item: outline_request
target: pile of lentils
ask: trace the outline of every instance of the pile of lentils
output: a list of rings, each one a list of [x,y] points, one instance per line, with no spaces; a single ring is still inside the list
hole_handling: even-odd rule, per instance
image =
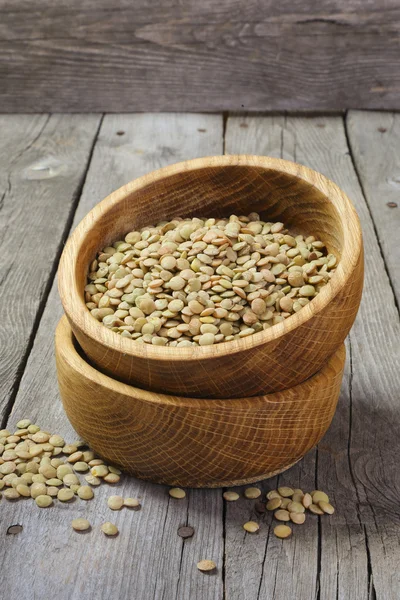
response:
[[[83,500],[91,500],[94,496],[93,487],[99,486],[103,482],[114,485],[120,481],[121,471],[112,465],[107,465],[89,449],[86,443],[78,440],[68,445],[62,436],[43,430],[28,419],[23,419],[18,422],[16,431],[12,432],[6,429],[0,430],[0,498],[3,493],[5,499],[12,501],[24,498],[32,498],[41,509],[52,506],[54,500],[69,502],[77,497]],[[83,483],[81,477],[85,478]]]
[[[208,218],[176,219],[130,232],[121,240],[103,249],[90,266],[87,284],[85,288],[85,302],[92,315],[106,327],[126,338],[142,343],[182,347],[212,345],[248,336],[276,325],[300,310],[315,297],[324,285],[328,283],[335,269],[337,260],[333,254],[328,254],[323,243],[313,236],[291,235],[281,222],[264,222],[256,212],[247,216],[233,216],[223,219]]]
[[[22,419],[16,424],[17,429],[13,433],[6,429],[0,430],[0,502],[3,494],[6,500],[13,502],[19,499],[32,498],[40,509],[52,507],[55,499],[63,503],[71,503],[77,497],[86,501],[94,498],[93,488],[103,483],[115,484],[120,481],[121,471],[115,467],[107,465],[90,450],[86,443],[80,440],[67,444],[62,436],[43,430],[28,419]],[[256,513],[261,515],[267,511],[274,511],[274,518],[278,521],[302,525],[306,519],[306,510],[316,515],[332,515],[335,511],[326,493],[319,490],[304,493],[301,489],[286,486],[267,492],[266,500],[261,500],[262,492],[258,487],[249,487],[244,490],[245,499],[258,500],[254,507]],[[141,504],[138,498],[110,495],[107,500],[107,506],[112,511],[119,511],[124,508],[140,510]],[[71,520],[71,527],[78,532],[87,532],[93,528],[88,519],[80,517]],[[289,525],[279,524],[274,527],[273,531],[276,537],[283,539],[290,537],[293,531]],[[119,533],[118,526],[108,521],[101,525],[100,530],[108,537],[116,537]],[[213,560],[204,559],[197,562],[197,568],[204,573],[215,571],[217,566]],[[191,525],[179,526],[177,533],[181,538],[186,539],[194,536],[195,530]],[[186,499],[186,492],[182,488],[172,487],[168,493],[171,498],[178,500]],[[258,533],[260,526],[256,521],[248,521],[243,524],[243,529],[250,534]],[[236,491],[228,490],[223,493],[223,498],[228,502],[239,501],[240,495]],[[22,529],[22,525],[16,524],[7,529],[8,534],[18,534]],[[84,473],[85,485],[78,477]]]

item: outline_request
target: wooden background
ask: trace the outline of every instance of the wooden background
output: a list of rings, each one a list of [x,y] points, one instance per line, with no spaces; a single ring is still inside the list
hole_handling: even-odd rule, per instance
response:
[[[42,510],[28,500],[15,503],[0,499],[0,597],[9,600],[46,600],[54,589],[58,600],[391,600],[399,600],[400,578],[400,434],[400,323],[398,310],[400,299],[400,115],[387,112],[349,111],[348,116],[229,116],[224,122],[223,114],[26,115],[0,116],[0,301],[2,320],[0,330],[0,427],[12,427],[24,416],[71,441],[77,437],[67,420],[60,401],[54,362],[54,330],[62,313],[55,277],[59,256],[68,233],[99,200],[127,181],[167,164],[206,155],[242,152],[280,157],[306,164],[334,180],[352,199],[360,217],[365,243],[365,286],[360,311],[347,342],[347,361],[340,400],[332,425],[318,447],[286,473],[259,484],[264,493],[278,485],[291,485],[307,490],[324,489],[337,509],[332,518],[309,515],[305,526],[297,527],[291,539],[281,541],[272,534],[272,513],[261,516],[254,511],[254,501],[244,499],[224,505],[221,490],[188,490],[184,501],[171,500],[166,487],[125,476],[115,487],[101,485],[92,502],[79,501]],[[142,511],[109,511],[105,499],[112,494],[142,498]],[[68,523],[75,517],[86,517],[94,524],[91,535],[76,535]],[[117,539],[106,539],[99,530],[100,523],[112,519],[122,532]],[[196,569],[197,560],[209,558],[217,563],[217,572],[207,577]],[[196,531],[194,537],[184,542],[176,533],[180,525],[192,525]],[[251,519],[260,523],[259,535],[246,534],[241,525]],[[13,536],[4,533],[13,522],[23,524],[23,533]]]
[[[0,112],[60,112],[201,111],[340,110],[348,108],[369,109],[400,109],[400,0],[245,0],[115,0],[17,0],[0,0]]]

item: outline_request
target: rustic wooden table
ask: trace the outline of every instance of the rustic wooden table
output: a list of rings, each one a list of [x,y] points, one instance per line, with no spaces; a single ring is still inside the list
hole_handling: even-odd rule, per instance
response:
[[[2,596],[11,600],[44,598],[53,592],[59,600],[120,599],[232,600],[281,599],[399,599],[400,477],[399,461],[400,393],[399,373],[400,225],[400,114],[352,111],[345,116],[233,116],[193,114],[21,115],[0,116],[0,300],[2,320],[0,331],[0,416],[3,428],[25,416],[70,440],[76,437],[64,414],[57,389],[53,342],[55,326],[62,313],[55,281],[58,260],[67,235],[94,204],[127,181],[158,167],[185,159],[223,153],[248,153],[278,156],[306,164],[328,176],[346,191],[356,206],[363,228],[366,253],[365,292],[358,317],[347,342],[348,358],[340,401],[333,423],[317,449],[285,474],[260,484],[263,492],[285,482],[307,489],[326,489],[338,511],[330,518],[311,517],[289,540],[281,541],[271,535],[271,513],[261,518],[253,512],[254,501],[244,499],[224,505],[221,490],[189,490],[185,501],[170,500],[166,487],[124,477],[114,493],[142,497],[142,511],[112,514],[121,532],[117,539],[107,539],[96,529],[89,535],[76,535],[69,526],[73,517],[88,516],[95,524],[110,519],[105,500],[111,488],[100,486],[92,503],[76,502],[42,511],[29,501],[0,502],[0,555]],[[195,569],[197,560],[210,557],[219,565],[216,574],[206,576]],[[262,524],[258,535],[245,534],[241,525],[253,517]],[[194,538],[184,541],[176,535],[179,525],[190,524],[196,529]],[[5,535],[12,522],[24,525],[20,535]]]

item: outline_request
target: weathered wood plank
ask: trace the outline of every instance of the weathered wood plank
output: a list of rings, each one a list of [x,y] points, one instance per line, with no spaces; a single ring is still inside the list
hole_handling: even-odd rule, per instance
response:
[[[328,548],[333,545],[334,533],[337,540],[338,583],[337,591],[340,598],[364,598],[371,590],[366,590],[365,566],[373,574],[368,583],[370,587],[374,586],[377,598],[396,598],[398,586],[398,574],[394,567],[400,556],[398,541],[400,530],[398,524],[399,508],[392,500],[388,508],[386,498],[393,498],[393,489],[399,489],[400,481],[394,458],[398,444],[397,430],[400,423],[400,414],[398,410],[400,351],[398,342],[400,331],[398,315],[369,212],[354,171],[343,127],[334,126],[335,118],[314,119],[288,119],[289,135],[296,140],[296,157],[299,162],[306,162],[332,179],[348,193],[355,205],[361,220],[366,250],[364,295],[359,314],[349,337],[350,376],[343,389],[345,402],[348,395],[348,434],[346,435],[346,415],[339,412],[339,417],[343,416],[343,427],[336,431],[332,429],[319,447],[318,462],[318,485],[331,491],[338,507],[342,507],[333,520],[322,520],[321,598],[324,597],[324,565],[333,565],[335,560]],[[343,464],[346,450],[348,454],[351,480],[355,486],[355,496]],[[375,315],[378,303],[380,307],[378,320]],[[388,419],[392,423],[388,430]]]
[[[400,10],[397,0],[378,3],[355,0],[316,1],[288,0],[273,2],[227,0],[223,3],[169,0],[127,2],[120,0],[111,10],[107,0],[74,0],[55,7],[47,0],[22,0],[17,5],[11,0],[3,0],[0,9],[1,80],[0,107],[1,111],[133,111],[294,110],[341,110],[347,108],[400,108],[398,90],[400,82],[398,35]]]
[[[60,600],[117,598],[121,600],[137,598],[141,600],[169,598],[180,600],[222,600],[223,530],[221,491],[190,490],[185,501],[169,499],[167,488],[131,478],[126,478],[112,488],[104,485],[95,489],[95,499],[88,503],[78,501],[42,511],[28,502],[2,503],[2,529],[15,521],[24,524],[24,533],[17,536],[6,536],[0,547],[3,592],[10,598],[40,598],[55,585]],[[103,122],[74,222],[76,224],[91,207],[111,191],[133,178],[162,165],[187,158],[222,152],[222,117],[197,115],[109,115]],[[23,415],[28,415],[44,427],[59,432],[70,440],[76,437],[63,412],[58,393],[54,360],[53,336],[56,324],[62,312],[54,283],[45,309],[9,422],[14,423]],[[111,494],[141,497],[143,509],[137,513],[126,510],[114,514],[107,508],[106,499]],[[77,535],[70,527],[70,521],[77,516],[86,516],[93,523],[93,531],[88,535]],[[219,569],[215,575],[207,577],[196,570],[196,562],[203,558],[211,558],[217,562]],[[121,533],[116,540],[107,539],[98,529],[105,520],[116,522]],[[184,542],[177,535],[178,526],[192,524],[196,531],[194,537]],[[17,576],[21,569],[36,574],[31,578]]]
[[[353,157],[376,229],[378,237],[398,304],[400,304],[400,247],[398,239],[400,228],[400,114],[393,113],[350,111],[346,120],[348,135]]]
[[[64,236],[68,233],[69,220],[75,208],[100,120],[97,115],[9,116],[2,115],[0,119],[0,252],[2,258],[0,264],[0,305],[2,309],[2,325],[0,329],[0,424],[6,414],[9,403],[19,379],[37,316],[45,300],[49,278],[56,266],[57,257],[61,250]]]
[[[353,168],[341,119],[329,117],[311,118],[239,118],[227,120],[226,151],[281,155],[317,169],[338,183],[349,195],[355,204],[361,219],[366,247],[366,285],[360,312],[349,338],[347,369],[337,412],[331,427],[319,446],[317,456],[316,485],[328,491],[338,509],[333,517],[320,520],[320,567],[316,584],[321,598],[366,599],[371,597],[395,599],[398,587],[398,570],[394,567],[400,556],[398,540],[400,531],[397,525],[399,514],[395,490],[400,487],[399,474],[395,466],[398,444],[397,431],[400,423],[400,413],[396,404],[399,393],[398,373],[399,365],[399,322],[392,293],[379,250],[370,215]],[[275,546],[271,546],[271,536],[263,532],[268,541],[265,552],[264,571],[259,597],[286,598],[297,582],[305,577],[303,569],[285,570],[285,578],[278,570]],[[247,566],[240,561],[228,560],[226,572],[227,589],[230,585],[232,598],[257,599],[254,583],[247,595],[243,583]],[[314,532],[307,527],[295,532],[293,539],[281,548],[284,564],[291,564],[296,555],[296,539],[301,535],[303,553],[313,559],[308,546],[313,543]],[[227,554],[234,553],[239,557],[244,550],[230,543],[230,528],[238,526],[229,520],[230,506],[227,512]],[[303,486],[303,481],[292,469],[285,474],[285,480]],[[304,593],[304,589],[294,596],[299,599],[312,597],[312,593]],[[311,478],[312,472],[305,466],[305,473]],[[375,315],[379,305],[379,320]]]

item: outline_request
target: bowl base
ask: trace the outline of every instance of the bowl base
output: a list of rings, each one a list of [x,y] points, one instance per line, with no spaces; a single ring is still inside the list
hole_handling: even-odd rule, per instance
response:
[[[299,462],[303,457],[300,458],[283,467],[283,468],[254,477],[234,480],[229,480],[218,482],[213,481],[208,483],[190,484],[191,485],[178,480],[170,480],[156,479],[151,477],[147,478],[141,477],[133,472],[131,474],[132,476],[158,484],[172,486],[192,488],[219,488],[240,486],[258,482],[271,478],[284,472]],[[125,470],[125,472],[130,472]]]

